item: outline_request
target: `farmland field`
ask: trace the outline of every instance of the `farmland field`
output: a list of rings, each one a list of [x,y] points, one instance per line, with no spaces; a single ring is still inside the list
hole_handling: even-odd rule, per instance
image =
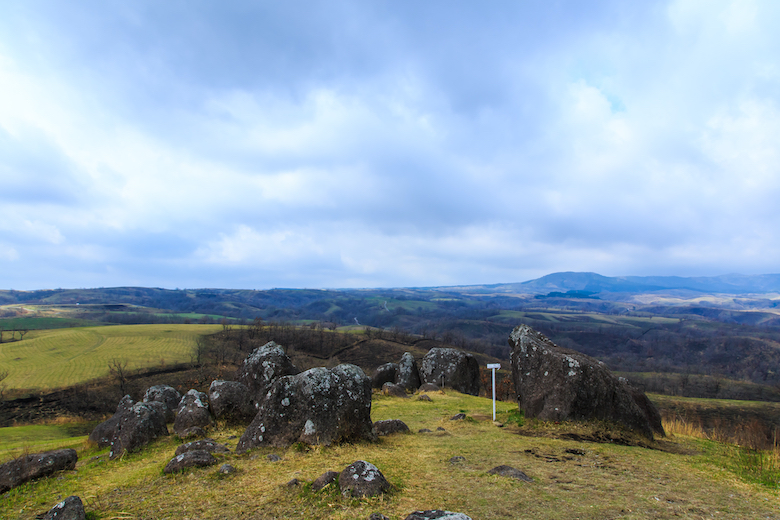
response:
[[[23,340],[0,344],[0,370],[7,370],[10,375],[2,382],[10,389],[34,389],[43,390],[65,387],[105,376],[109,373],[108,366],[111,360],[127,361],[127,369],[132,370],[189,361],[191,352],[198,336],[214,333],[221,329],[221,325],[179,324],[160,324],[156,325],[129,325],[30,331]]]

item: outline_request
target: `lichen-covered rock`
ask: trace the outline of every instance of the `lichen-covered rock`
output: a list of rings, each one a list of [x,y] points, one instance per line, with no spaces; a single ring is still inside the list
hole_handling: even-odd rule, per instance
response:
[[[377,367],[377,368],[372,379],[372,388],[381,388],[386,382],[394,383],[398,374],[399,365],[396,363],[386,363]]]
[[[251,399],[255,402],[256,408],[264,400],[272,382],[280,377],[298,374],[300,372],[283,350],[279,345],[272,341],[256,349],[244,360],[237,373],[235,380],[249,387]]]
[[[208,396],[204,393],[191,388],[182,398],[178,406],[176,417],[174,424],[174,431],[179,434],[191,427],[197,427],[204,428],[212,424],[213,422],[209,408]]]
[[[217,420],[223,420],[227,423],[233,425],[248,425],[254,417],[257,411],[252,401],[249,388],[241,382],[216,380],[211,383],[209,390],[209,401],[211,410]]]
[[[397,419],[390,419],[381,421],[374,422],[374,427],[378,436],[383,436],[396,433],[409,433],[410,431],[409,427],[402,421]]]
[[[51,475],[55,472],[74,469],[78,458],[76,451],[72,449],[62,449],[27,455],[22,456],[0,465],[0,495],[30,480]]]
[[[82,500],[77,496],[74,495],[67,498],[54,506],[41,518],[44,520],[86,520],[86,515]]]
[[[510,336],[512,374],[520,408],[524,410],[526,417],[552,421],[597,419],[614,422],[649,438],[653,439],[653,428],[648,417],[635,400],[627,383],[612,375],[603,363],[584,354],[557,346],[542,334],[525,325],[515,327]]]
[[[261,404],[254,419],[241,438],[235,450],[239,453],[258,446],[286,447],[298,442],[309,444],[329,445],[333,443],[362,440],[376,440],[370,416],[371,408],[371,380],[356,365],[342,364],[330,370],[321,367],[308,370],[300,374],[278,378],[273,382],[265,400]]]
[[[105,421],[97,425],[89,435],[89,440],[97,444],[101,448],[108,447],[115,432],[121,413],[133,407],[133,401],[129,395],[125,395],[120,401],[114,415]]]
[[[398,371],[395,379],[395,383],[405,389],[406,391],[413,392],[419,388],[422,382],[420,376],[417,364],[412,354],[405,351],[398,365]]]
[[[120,457],[123,453],[136,451],[158,437],[168,435],[165,414],[165,404],[153,401],[146,403],[135,403],[129,408],[120,411],[110,441],[109,458],[114,459]]]
[[[211,439],[204,439],[190,442],[181,445],[176,449],[175,456],[189,451],[202,450],[211,453],[229,453],[230,451],[227,447]]]
[[[383,395],[395,397],[408,398],[406,392],[402,386],[389,382],[387,382],[382,385],[381,391]]]
[[[423,358],[420,373],[421,378],[424,383],[432,383],[470,395],[478,395],[480,385],[479,366],[477,361],[472,355],[453,348],[432,348]]]
[[[522,471],[507,465],[502,465],[495,467],[488,471],[488,474],[501,476],[518,480],[527,482],[531,482],[534,480],[529,477]]]
[[[204,467],[213,465],[217,463],[217,459],[210,453],[204,450],[193,450],[177,455],[168,463],[164,469],[164,473],[168,474],[181,471],[187,468],[194,467]]]
[[[415,511],[408,515],[404,520],[472,520],[470,517],[462,513],[446,511],[444,510],[426,510],[424,511]]]
[[[341,473],[338,480],[340,489],[343,496],[348,497],[360,498],[376,496],[388,492],[391,488],[391,486],[384,476],[375,465],[363,460],[358,460],[345,468]]]
[[[142,400],[144,402],[162,402],[166,407],[166,422],[170,423],[174,421],[177,408],[182,397],[179,391],[168,385],[156,385],[147,389]]]

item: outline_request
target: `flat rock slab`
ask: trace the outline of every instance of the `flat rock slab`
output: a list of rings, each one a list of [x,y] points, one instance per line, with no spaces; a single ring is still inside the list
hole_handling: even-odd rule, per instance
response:
[[[196,467],[204,467],[213,465],[217,463],[217,459],[210,453],[204,450],[192,450],[176,456],[168,463],[164,469],[164,473],[168,474],[181,471],[187,468]]]
[[[176,450],[175,455],[179,455],[188,451],[203,450],[213,454],[214,453],[230,453],[230,450],[225,446],[211,439],[203,439],[186,443],[180,446]]]
[[[43,516],[43,520],[86,520],[86,515],[82,500],[77,496],[70,496],[58,504],[57,504]]]
[[[415,511],[407,516],[404,520],[472,520],[470,517],[462,513],[446,511],[444,510],[426,510],[424,511]]]
[[[332,483],[336,483],[340,473],[333,471],[328,471],[324,473],[313,482],[310,488],[315,491],[319,491]]]
[[[338,480],[342,496],[359,498],[376,496],[388,492],[391,488],[390,484],[376,466],[367,461],[359,460],[346,467],[341,473]]]
[[[387,420],[379,421],[374,422],[374,427],[378,436],[383,436],[396,433],[409,433],[410,431],[409,427],[402,421],[397,419],[391,419]]]
[[[74,469],[78,458],[76,451],[72,449],[61,449],[35,454],[25,455],[0,465],[0,493],[4,493],[30,480],[51,475],[55,472]]]
[[[534,480],[529,477],[522,471],[507,465],[500,465],[488,471],[488,474],[501,476],[527,482],[531,482]]]

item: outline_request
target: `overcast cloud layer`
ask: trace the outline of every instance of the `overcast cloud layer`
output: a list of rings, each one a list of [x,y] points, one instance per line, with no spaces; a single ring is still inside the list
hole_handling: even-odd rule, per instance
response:
[[[556,271],[594,271],[606,275],[698,275],[774,273],[780,263],[780,3],[769,1],[578,2],[326,1],[322,2],[20,1],[3,2],[0,34],[0,287],[22,289],[132,285],[229,288],[429,286],[523,281]]]

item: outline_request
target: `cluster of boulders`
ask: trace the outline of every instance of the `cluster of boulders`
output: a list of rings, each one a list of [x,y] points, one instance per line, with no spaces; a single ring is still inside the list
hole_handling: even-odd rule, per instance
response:
[[[404,397],[407,392],[414,392],[425,386],[435,385],[434,388],[449,388],[459,392],[474,395],[479,395],[480,381],[479,364],[473,355],[453,348],[431,348],[423,358],[419,370],[415,360],[410,352],[404,353],[399,363],[387,363],[378,367],[372,380],[372,387],[381,389],[384,394],[395,396]]]

